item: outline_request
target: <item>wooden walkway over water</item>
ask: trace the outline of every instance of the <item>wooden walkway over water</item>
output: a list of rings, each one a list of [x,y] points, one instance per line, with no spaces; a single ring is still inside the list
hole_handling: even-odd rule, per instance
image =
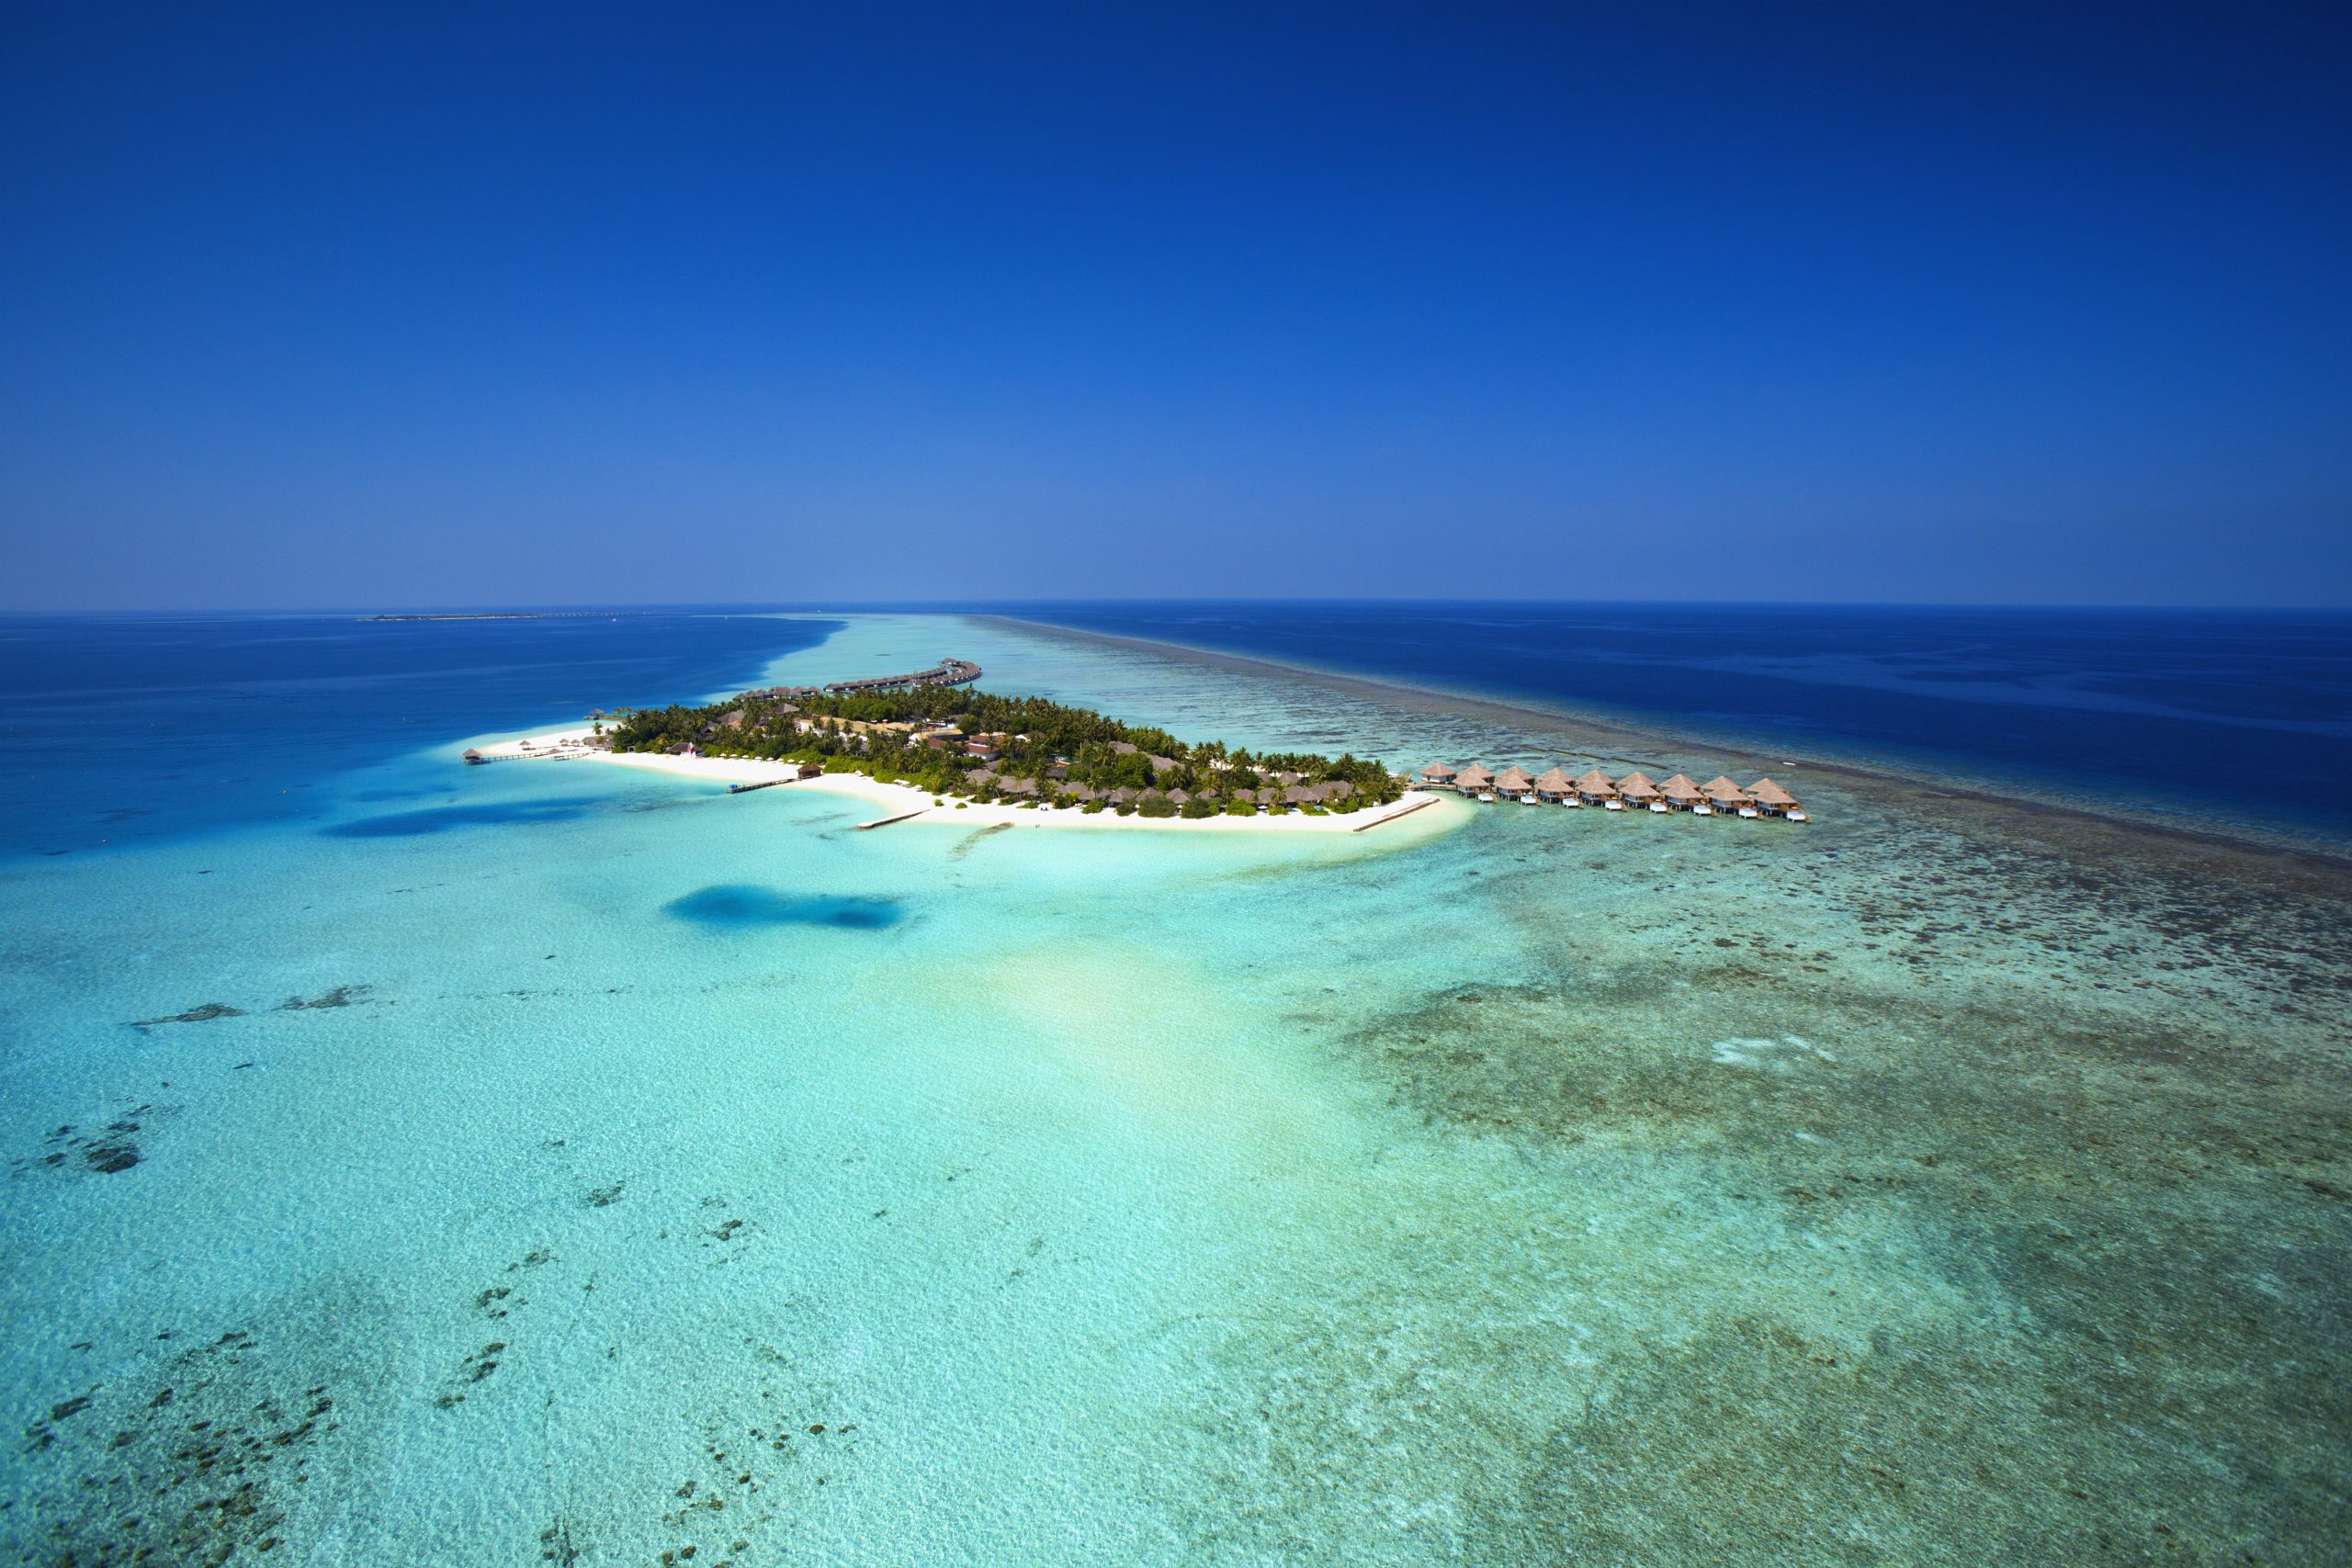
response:
[[[982,668],[973,661],[949,658],[927,669],[898,674],[843,681],[820,685],[769,688],[744,694],[748,696],[786,699],[816,695],[846,696],[916,689],[926,686],[954,686],[969,684],[980,679]]]

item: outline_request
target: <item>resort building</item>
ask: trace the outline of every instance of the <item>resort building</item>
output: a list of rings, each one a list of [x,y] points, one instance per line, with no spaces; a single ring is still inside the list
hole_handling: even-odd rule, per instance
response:
[[[1453,788],[1458,772],[1448,764],[1434,763],[1421,770],[1419,781],[1425,786],[1434,788]]]
[[[1475,797],[1483,795],[1490,795],[1495,780],[1480,764],[1472,763],[1461,770],[1456,778],[1456,787],[1462,794]]]
[[[1566,803],[1576,800],[1576,786],[1560,767],[1555,766],[1534,779],[1532,786],[1535,795],[1542,801],[1552,803]]]
[[[1578,798],[1586,804],[1605,806],[1617,801],[1618,794],[1615,784],[1597,767],[1575,782]]]
[[[1637,769],[1615,782],[1619,797],[1630,807],[1645,807],[1653,804],[1661,804],[1657,784]]]
[[[1686,774],[1677,773],[1658,786],[1659,794],[1671,810],[1690,811],[1704,803],[1704,794]]]
[[[1800,804],[1795,798],[1768,777],[1760,779],[1747,788],[1747,793],[1760,811],[1767,815],[1793,818],[1800,820],[1804,819]]]
[[[1532,792],[1532,780],[1524,771],[1515,766],[1506,768],[1494,781],[1493,793],[1500,798],[1517,801],[1526,799]]]
[[[1720,775],[1702,787],[1710,806],[1716,811],[1737,813],[1742,810],[1753,810],[1753,803],[1747,793],[1726,777]]]

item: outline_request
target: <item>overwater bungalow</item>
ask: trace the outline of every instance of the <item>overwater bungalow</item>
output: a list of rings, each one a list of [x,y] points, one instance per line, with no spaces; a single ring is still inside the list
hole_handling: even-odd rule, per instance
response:
[[[1457,770],[1444,763],[1433,763],[1420,771],[1419,783],[1429,788],[1452,788],[1455,786]]]
[[[1577,803],[1575,784],[1559,766],[1554,766],[1533,780],[1532,788],[1536,798],[1544,802],[1573,805]]]
[[[1474,762],[1461,770],[1456,778],[1456,787],[1461,794],[1476,798],[1494,799],[1491,792],[1495,779],[1481,766]]]
[[[1534,781],[1523,770],[1516,766],[1506,768],[1494,781],[1493,793],[1501,799],[1524,802],[1531,798]]]
[[[1719,775],[1702,786],[1709,806],[1716,812],[1736,813],[1742,810],[1753,811],[1753,803],[1746,792],[1725,776]]]
[[[1615,782],[1620,799],[1629,807],[1640,809],[1655,807],[1662,810],[1664,807],[1657,784],[1637,769]]]
[[[1703,792],[1686,774],[1677,773],[1658,786],[1660,795],[1670,809],[1679,811],[1693,811],[1705,803]]]
[[[1747,793],[1759,810],[1766,814],[1802,821],[1806,819],[1800,804],[1794,797],[1769,778],[1763,778],[1747,787]]]
[[[1623,809],[1614,783],[1596,767],[1576,781],[1575,786],[1578,799],[1585,804],[1601,806],[1609,809]]]

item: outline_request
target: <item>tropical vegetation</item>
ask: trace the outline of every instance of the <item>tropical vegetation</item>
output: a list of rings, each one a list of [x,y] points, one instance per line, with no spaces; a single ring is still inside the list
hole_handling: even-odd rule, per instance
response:
[[[797,761],[913,785],[939,796],[1040,800],[1159,817],[1291,810],[1351,811],[1396,799],[1405,786],[1376,759],[1288,752],[1255,752],[1217,740],[1188,743],[1158,728],[1126,724],[1092,710],[1033,696],[1004,696],[956,687],[928,686],[890,694],[832,696],[798,692],[753,692],[714,704],[627,710],[605,724],[602,735],[616,751],[675,751]]]

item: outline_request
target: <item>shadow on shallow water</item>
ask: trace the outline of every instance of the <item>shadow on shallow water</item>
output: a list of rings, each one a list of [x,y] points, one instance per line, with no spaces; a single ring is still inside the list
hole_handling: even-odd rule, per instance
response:
[[[902,906],[895,899],[792,895],[750,885],[722,885],[705,888],[663,906],[666,914],[708,928],[733,930],[786,925],[811,925],[856,930],[878,930],[896,925],[905,918]]]
[[[469,826],[523,824],[571,820],[584,815],[595,803],[590,797],[440,807],[368,817],[331,825],[321,830],[331,836],[363,838],[422,836]]]

